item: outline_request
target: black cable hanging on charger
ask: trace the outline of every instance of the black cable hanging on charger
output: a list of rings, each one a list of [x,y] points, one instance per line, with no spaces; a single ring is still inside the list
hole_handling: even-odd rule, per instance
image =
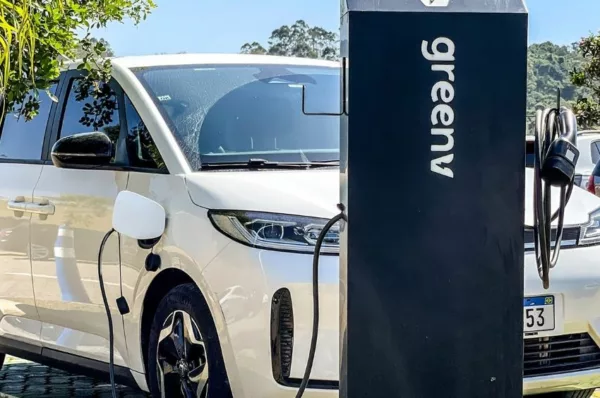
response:
[[[114,231],[116,230],[112,229],[107,232],[103,239],[99,249],[98,260],[98,277],[103,301],[108,320],[109,336],[109,370],[112,398],[117,398],[117,394],[114,371],[114,331],[112,318],[103,279],[102,270],[102,256],[104,249],[106,243]]]
[[[341,220],[347,221],[347,216],[344,214],[345,208],[342,204],[338,204],[339,214],[338,214],[328,221],[321,231],[315,245],[312,271],[313,275],[312,282],[313,304],[313,315],[312,334],[308,357],[304,375],[296,396],[296,398],[301,398],[308,385],[314,361],[318,336],[319,320],[319,291],[318,287],[319,281],[318,275],[320,251],[327,234],[334,225]]]
[[[565,208],[570,198],[574,184],[575,169],[579,156],[579,152],[576,146],[577,142],[577,124],[575,115],[571,110],[560,106],[560,93],[559,91],[557,107],[536,111],[535,138],[534,183],[534,223],[533,227],[536,259],[539,275],[543,283],[544,289],[548,289],[550,285],[549,277],[550,271],[557,263],[559,256],[563,232]],[[551,192],[553,187],[559,189],[559,208],[552,213]],[[558,218],[553,251],[552,247],[552,223]]]

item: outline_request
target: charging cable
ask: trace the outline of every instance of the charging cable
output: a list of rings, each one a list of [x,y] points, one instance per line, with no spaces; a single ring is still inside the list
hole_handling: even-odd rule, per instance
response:
[[[314,361],[318,336],[319,320],[319,291],[318,287],[319,281],[318,275],[319,267],[319,258],[322,245],[329,231],[335,224],[341,220],[347,221],[347,216],[344,214],[345,208],[343,204],[338,204],[339,213],[327,222],[321,231],[315,245],[312,270],[313,274],[312,282],[313,304],[313,315],[312,334],[308,357],[304,375],[295,398],[301,398],[308,385]]]
[[[107,232],[102,241],[99,249],[98,258],[98,278],[102,297],[108,321],[109,337],[109,372],[112,396],[112,398],[117,398],[117,393],[115,380],[114,361],[114,330],[112,317],[105,288],[102,272],[102,257],[105,246],[108,240],[115,231],[113,228]],[[129,313],[129,308],[125,297],[121,296],[116,301],[117,307],[121,315],[125,315]]]
[[[565,208],[570,198],[574,184],[575,169],[579,156],[579,152],[576,146],[577,142],[577,124],[575,115],[572,111],[560,105],[556,108],[550,108],[536,111],[535,140],[534,178],[534,232],[535,252],[538,272],[543,284],[544,289],[548,289],[550,285],[549,277],[550,269],[554,267],[558,261],[563,233]],[[551,193],[553,187],[559,189],[559,208],[552,214]],[[552,223],[558,218],[554,246],[552,251]]]
[[[107,232],[103,239],[99,249],[98,260],[98,277],[103,301],[108,320],[109,336],[109,371],[112,394],[112,398],[117,398],[117,394],[114,373],[114,331],[112,318],[103,279],[102,270],[102,256],[104,249],[106,243],[114,231],[116,230],[112,229]]]

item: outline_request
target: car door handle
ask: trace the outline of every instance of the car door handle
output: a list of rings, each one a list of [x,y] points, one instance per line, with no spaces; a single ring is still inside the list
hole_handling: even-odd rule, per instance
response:
[[[55,206],[46,199],[42,199],[39,203],[33,202],[27,202],[24,197],[18,197],[13,200],[9,201],[7,205],[8,209],[14,211],[16,217],[22,217],[26,213],[30,213],[37,214],[41,216],[53,215],[55,212]]]
[[[35,214],[44,215],[53,215],[55,212],[55,207],[54,205],[50,203],[46,203],[42,202],[43,203],[28,203],[26,207],[25,211],[28,212]]]
[[[29,204],[32,204],[19,199],[21,198],[17,198],[14,200],[12,200],[8,202],[7,207],[9,210],[18,211],[24,212]]]
[[[14,215],[16,218],[20,218],[24,216],[28,202],[25,201],[25,197],[23,196],[19,196],[14,199],[9,201],[7,204],[7,208],[10,210],[14,211]]]

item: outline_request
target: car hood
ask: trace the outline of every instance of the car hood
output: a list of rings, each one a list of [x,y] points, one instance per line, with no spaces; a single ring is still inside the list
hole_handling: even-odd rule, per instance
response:
[[[330,218],[338,212],[336,206],[339,201],[339,169],[302,170],[230,171],[198,172],[187,176],[187,185],[191,199],[196,205],[209,209],[259,211],[310,216],[315,217]],[[575,186],[565,213],[565,225],[576,225],[586,223],[589,218],[589,213],[600,208],[600,199],[580,188]],[[525,216],[525,225],[533,225],[533,171],[528,169],[526,173]],[[553,209],[558,207],[558,189],[553,189],[552,196]]]
[[[339,202],[339,171],[336,167],[331,169],[303,170],[227,171],[201,172],[189,175],[187,181],[188,189],[192,200],[196,205],[210,209],[259,211],[327,218],[333,217],[338,211],[336,206]]]
[[[588,223],[590,213],[600,208],[600,199],[594,195],[579,187],[575,186],[565,211],[565,225],[578,225]],[[534,175],[533,170],[526,170],[525,213],[525,225],[533,226],[533,211],[534,207],[533,200],[533,179]],[[557,210],[560,202],[559,199],[560,190],[556,188],[552,188],[551,205],[552,203],[553,212]],[[556,224],[557,220],[553,223]]]

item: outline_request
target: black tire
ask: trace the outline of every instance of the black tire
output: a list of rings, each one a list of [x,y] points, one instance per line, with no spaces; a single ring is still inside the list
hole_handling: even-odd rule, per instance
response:
[[[194,335],[197,327],[201,336],[195,336],[204,343],[208,368],[208,383],[205,392],[207,398],[230,398],[232,395],[222,356],[220,344],[210,311],[199,289],[193,284],[184,284],[174,288],[162,299],[154,316],[148,340],[148,365],[147,363],[149,387],[152,397],[161,397],[159,369],[157,361],[158,353],[158,340],[162,329],[169,328],[174,329],[176,321],[173,319],[178,316],[183,319],[181,314],[186,313],[190,316],[194,330]],[[181,391],[175,391],[175,384],[169,382],[177,377],[170,374],[166,396],[175,398],[183,395]],[[198,353],[204,350],[199,346],[194,345],[190,347],[199,347],[195,352]],[[174,340],[162,339],[170,345]],[[198,370],[202,367],[195,364],[189,368],[195,366]],[[163,351],[164,345],[161,345],[161,354]],[[200,359],[198,363],[204,362]],[[192,348],[189,352],[194,352]]]

